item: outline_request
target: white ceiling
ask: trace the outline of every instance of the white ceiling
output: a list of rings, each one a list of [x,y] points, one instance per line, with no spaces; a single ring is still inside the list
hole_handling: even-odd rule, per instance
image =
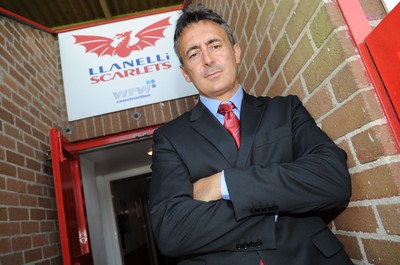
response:
[[[128,170],[141,167],[146,166],[151,164],[151,157],[147,153],[151,148],[153,143],[152,138],[148,139],[120,144],[106,147],[98,148],[94,150],[90,150],[82,152],[80,156],[94,163],[97,176],[98,175],[105,175],[116,172]]]

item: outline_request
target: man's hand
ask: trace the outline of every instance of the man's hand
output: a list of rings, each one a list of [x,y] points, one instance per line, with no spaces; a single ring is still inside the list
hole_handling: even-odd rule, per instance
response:
[[[218,200],[222,199],[221,196],[221,178],[221,172],[220,172],[210,176],[202,178],[193,184],[194,188],[193,193],[193,198],[196,200],[204,201],[206,202],[214,200]]]

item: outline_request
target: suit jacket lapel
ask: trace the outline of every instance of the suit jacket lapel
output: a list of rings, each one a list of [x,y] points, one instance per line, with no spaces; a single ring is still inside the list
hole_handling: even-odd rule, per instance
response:
[[[240,118],[241,126],[241,145],[238,156],[236,164],[237,167],[245,166],[248,160],[255,134],[258,128],[265,109],[262,102],[251,96],[245,93],[244,94],[241,109],[241,120]]]
[[[235,165],[235,161],[237,157],[237,150],[233,138],[229,133],[200,101],[192,110],[191,117],[191,127],[201,134],[205,139],[213,144],[232,167]]]

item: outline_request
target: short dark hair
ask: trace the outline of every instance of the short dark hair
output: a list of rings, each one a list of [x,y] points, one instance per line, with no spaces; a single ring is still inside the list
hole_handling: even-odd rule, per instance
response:
[[[178,18],[174,35],[174,49],[177,56],[181,64],[183,64],[183,60],[179,52],[179,39],[181,34],[186,27],[191,24],[197,23],[204,20],[207,20],[215,22],[223,28],[227,34],[230,42],[232,46],[235,44],[235,40],[233,36],[233,33],[229,25],[223,20],[221,16],[216,13],[212,10],[205,7],[201,4],[199,4],[192,9],[184,8],[180,17]]]

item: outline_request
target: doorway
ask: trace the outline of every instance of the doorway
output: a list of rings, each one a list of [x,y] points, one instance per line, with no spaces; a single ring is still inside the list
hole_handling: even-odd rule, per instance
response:
[[[119,265],[176,265],[176,259],[164,257],[159,251],[153,238],[147,207],[151,177],[151,157],[147,153],[151,149],[152,138],[117,144],[112,146],[98,147],[92,150],[80,151],[80,164],[91,246],[95,265],[106,265],[110,264]]]
[[[119,239],[124,265],[133,265],[137,264],[144,265],[168,265],[177,263],[172,263],[172,259],[163,256],[158,249],[154,240],[149,218],[148,205],[148,200],[151,177],[151,173],[136,176],[110,182],[114,208],[114,215],[117,221],[117,226],[119,233]]]
[[[157,263],[153,260],[156,256],[155,246],[150,227],[150,223],[148,217],[147,205],[151,173],[142,175],[114,181],[110,182],[114,209],[114,215],[117,222],[117,226],[119,233],[120,246],[124,265],[137,264],[150,265]]]

